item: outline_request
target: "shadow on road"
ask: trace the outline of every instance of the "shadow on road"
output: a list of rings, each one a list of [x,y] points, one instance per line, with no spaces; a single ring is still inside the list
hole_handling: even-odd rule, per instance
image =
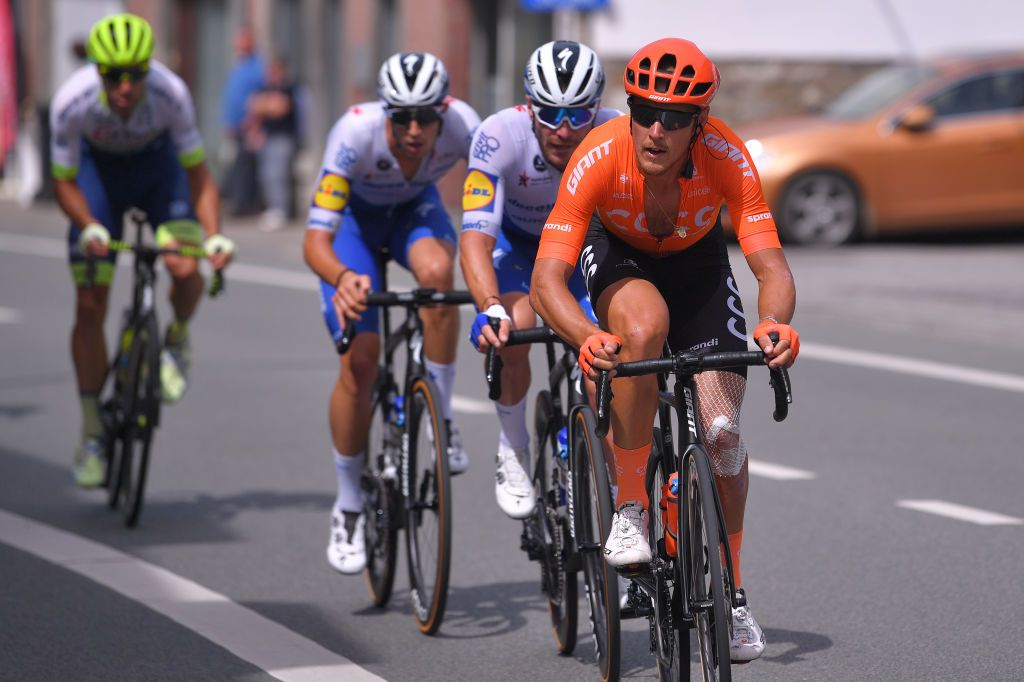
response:
[[[833,644],[832,639],[825,635],[811,632],[769,628],[764,629],[767,644],[766,651],[761,660],[784,665],[788,665],[805,660],[806,655],[831,648]]]

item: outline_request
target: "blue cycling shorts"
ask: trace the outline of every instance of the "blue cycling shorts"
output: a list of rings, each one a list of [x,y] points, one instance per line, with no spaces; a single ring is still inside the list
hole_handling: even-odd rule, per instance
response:
[[[498,236],[493,253],[493,262],[498,281],[500,293],[516,292],[529,293],[533,268],[539,243],[528,238],[519,236],[503,229]],[[577,265],[568,282],[569,290],[585,314],[596,324],[597,320],[581,271]]]
[[[76,183],[84,195],[92,213],[109,231],[113,239],[121,239],[125,213],[131,208],[139,208],[146,212],[149,224],[154,227],[174,221],[198,221],[191,203],[186,172],[180,164],[169,133],[164,133],[141,151],[131,155],[117,155],[99,151],[84,142]],[[73,264],[85,260],[76,247],[80,229],[72,223],[68,231],[69,261]],[[116,258],[116,252],[110,252],[106,259],[112,263]]]
[[[373,291],[382,291],[382,279],[378,259],[383,248],[387,247],[392,260],[409,270],[408,256],[411,246],[422,238],[435,238],[456,246],[456,235],[450,219],[435,185],[430,185],[414,199],[404,203],[387,207],[370,206],[354,196],[346,209],[333,243],[334,251],[340,261],[357,273],[370,275]],[[321,281],[321,308],[329,333],[335,343],[341,339],[343,329],[331,300],[335,292],[334,284]],[[357,331],[379,333],[379,309],[371,306],[363,314],[356,327]]]

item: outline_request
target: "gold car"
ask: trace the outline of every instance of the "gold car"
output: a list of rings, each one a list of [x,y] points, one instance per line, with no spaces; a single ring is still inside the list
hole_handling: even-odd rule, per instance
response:
[[[756,166],[783,239],[791,243],[838,244],[884,232],[944,228],[1024,226],[1024,53],[994,57],[936,61],[922,64],[890,66],[873,73],[840,96],[821,115],[738,126]]]

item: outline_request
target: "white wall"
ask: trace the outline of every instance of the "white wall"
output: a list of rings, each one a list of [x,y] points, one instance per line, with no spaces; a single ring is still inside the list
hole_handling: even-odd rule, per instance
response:
[[[591,15],[588,35],[592,45],[603,58],[627,58],[643,45],[668,35],[693,40],[713,59],[779,58],[856,61],[930,56],[948,52],[1024,49],[1024,3],[1020,0],[711,0],[612,0],[610,9]]]
[[[72,52],[72,44],[78,40],[87,41],[89,30],[95,22],[107,15],[124,11],[124,3],[117,0],[53,0],[51,8],[52,30],[49,42],[51,53],[51,71],[50,76],[51,92],[47,94],[47,99],[81,64],[74,59]]]

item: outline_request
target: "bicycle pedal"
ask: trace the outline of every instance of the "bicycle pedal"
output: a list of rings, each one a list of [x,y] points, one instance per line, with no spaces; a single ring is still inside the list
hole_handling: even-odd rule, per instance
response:
[[[630,564],[614,568],[619,575],[625,578],[631,578],[642,574],[649,571],[649,566],[645,564]]]

